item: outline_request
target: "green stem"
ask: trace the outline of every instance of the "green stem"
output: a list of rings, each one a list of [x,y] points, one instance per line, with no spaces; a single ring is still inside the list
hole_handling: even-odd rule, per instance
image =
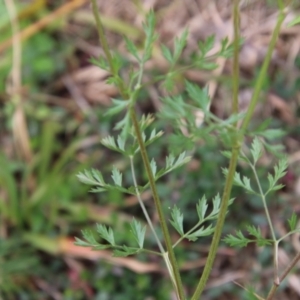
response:
[[[238,159],[240,149],[243,138],[237,135],[237,130],[235,127],[234,142],[233,140],[232,155],[230,161],[228,172],[223,193],[219,216],[218,217],[209,253],[202,275],[194,293],[191,300],[198,300],[203,292],[212,269],[212,268],[216,255],[218,249],[222,231],[227,211],[232,188],[234,179],[234,176]],[[233,114],[238,114],[238,101],[239,79],[239,8],[239,0],[234,0],[233,8],[234,42],[233,76],[233,101],[232,110]],[[237,123],[234,125],[237,126]]]
[[[96,27],[98,31],[99,39],[108,62],[110,69],[111,72],[114,77],[117,78],[119,77],[118,72],[115,68],[113,62],[113,58],[110,52],[107,40],[105,35],[104,30],[99,11],[97,5],[96,0],[91,0],[92,4],[92,8],[94,16],[96,23]],[[118,85],[119,91],[124,99],[128,99],[128,94],[125,87],[124,83],[122,80],[118,80]]]
[[[273,32],[271,40],[268,49],[267,54],[255,85],[254,92],[248,109],[241,128],[243,134],[236,135],[229,167],[228,176],[227,175],[221,206],[220,214],[217,221],[216,227],[207,261],[201,277],[200,281],[191,300],[195,300],[199,299],[205,287],[213,265],[221,235],[226,213],[236,167],[238,156],[245,132],[248,127],[258,100],[268,68],[280,30],[280,28],[284,19],[284,15],[283,11],[280,11],[276,26]],[[234,40],[233,81],[237,83],[239,79],[238,66],[238,55],[239,50],[237,47],[237,41],[239,41],[239,32],[238,28],[239,13],[238,9],[239,0],[235,0],[233,9],[234,19],[234,31],[235,35]],[[233,112],[236,112],[238,95],[238,84],[234,83],[233,90]]]
[[[100,18],[100,14],[98,11],[98,9],[97,4],[95,0],[92,0],[92,8],[94,16],[96,23],[96,28],[97,28],[100,40],[100,42],[103,48],[103,50],[108,61],[112,73],[115,73],[114,67],[112,61],[113,63],[113,59],[111,54],[109,48],[106,37],[105,36],[104,29]]]
[[[172,245],[170,236],[166,221],[164,216],[162,207],[155,183],[155,180],[151,168],[149,160],[144,142],[142,136],[134,108],[131,107],[129,112],[131,117],[136,134],[137,139],[140,147],[141,154],[146,171],[149,181],[154,201],[160,222],[167,250],[169,255],[170,261],[174,274],[174,279],[176,283],[176,289],[178,293],[179,299],[181,300],[185,299],[184,293],[178,266],[177,263]]]
[[[228,205],[230,197],[235,172],[239,153],[240,146],[236,146],[238,147],[233,148],[232,154],[230,162],[228,174],[227,176],[221,204],[220,211],[216,225],[215,230],[206,263],[199,283],[191,299],[196,300],[200,299],[200,297],[205,287],[211,271],[216,255],[218,248],[221,235],[225,219]]]
[[[277,240],[278,242],[278,243],[282,241],[284,239],[293,234],[298,233],[299,235],[299,231],[300,229],[298,228],[294,230],[289,232],[283,236],[281,237]]]
[[[154,201],[159,218],[166,246],[168,253],[164,253],[164,257],[166,262],[168,263],[168,259],[166,258],[168,255],[170,265],[168,265],[168,269],[173,273],[172,280],[176,290],[178,299],[183,300],[185,299],[184,293],[178,266],[172,245],[170,236],[166,221],[164,216],[161,202],[156,188],[155,181],[151,168],[145,144],[143,140],[141,131],[135,111],[132,105],[129,109],[129,113],[131,118],[136,135],[137,139],[140,149],[142,158],[146,171],[149,181]],[[97,7],[96,0],[92,0],[92,5],[93,13],[95,17],[97,27],[100,40],[102,46],[109,64],[112,75],[118,78],[118,74],[114,67],[113,63],[113,59],[111,54],[109,50],[108,44],[105,36],[99,12]],[[117,83],[119,91],[121,95],[124,99],[128,99],[128,93],[126,90],[124,82],[120,79]]]
[[[134,249],[138,252],[140,253],[142,252],[154,255],[163,256],[163,254],[159,252],[146,249],[142,248],[143,249],[135,247],[130,247],[130,249]],[[122,251],[124,250],[124,246],[122,245],[123,246],[117,245],[115,245],[109,248],[110,249],[120,249]],[[95,244],[94,247],[96,248],[98,245],[99,244]]]
[[[260,197],[261,197],[265,212],[269,226],[271,232],[272,238],[274,245],[274,252],[273,256],[274,266],[275,271],[274,272],[274,282],[278,282],[279,281],[278,274],[278,243],[279,243],[276,238],[275,232],[270,215],[266,200],[266,196],[263,191],[254,165],[253,164],[249,162],[251,168],[254,174],[256,182],[258,186],[259,192]]]
[[[146,219],[155,238],[161,253],[163,254],[165,251],[157,235],[153,225],[152,222],[141,197],[138,187],[135,173],[133,161],[133,157],[131,155],[130,157],[130,161],[132,176],[137,197],[140,205],[142,209],[144,215]]]
[[[254,165],[250,164],[251,167],[253,171],[259,190],[260,196],[262,200],[265,212],[269,226],[269,227],[271,231],[272,238],[274,245],[274,255],[273,253],[274,259],[273,257],[274,263],[274,282],[278,282],[279,281],[278,274],[278,243],[279,243],[276,238],[275,231],[272,222],[269,212],[268,206],[267,206],[265,194],[264,194],[261,186],[260,181],[256,172],[255,167]]]
[[[279,35],[281,26],[285,18],[285,15],[284,10],[281,10],[279,14],[275,28],[273,32],[266,56],[264,60],[263,65],[259,73],[258,77],[256,81],[255,87],[251,101],[246,115],[241,128],[244,133],[248,127],[255,108],[257,104],[259,97],[261,91],[266,77],[267,72],[272,56],[273,50],[274,52],[275,45]]]
[[[189,230],[177,240],[173,246],[174,249],[183,239],[184,239],[193,232],[199,227],[203,224],[209,220],[210,219],[204,219],[200,222],[199,222]]]
[[[173,246],[174,249],[183,239],[184,239],[195,230],[202,224],[206,221],[202,221],[204,222],[199,222],[189,230],[177,240]]]
[[[267,206],[265,194],[264,194],[261,186],[260,181],[256,172],[255,166],[250,163],[250,166],[254,174],[256,182],[258,186],[260,196],[262,200],[264,208],[268,223],[270,228],[273,241],[276,242],[277,239],[276,238],[275,232],[269,212],[268,207],[269,206]]]
[[[266,77],[267,70],[269,66],[275,46],[277,40],[279,35],[281,26],[285,18],[285,13],[283,3],[282,1],[278,1],[279,6],[280,10],[275,28],[272,35],[271,39],[265,59],[257,80],[254,91],[248,110],[247,114],[243,122],[242,126],[242,130],[244,133],[248,126],[257,103],[259,98],[260,92],[263,86],[265,75]],[[273,297],[281,281],[278,277],[278,271],[277,250],[278,244],[269,214],[265,199],[262,192],[262,197],[265,210],[268,221],[271,231],[272,237],[275,242],[274,249],[274,258],[275,274],[274,283],[266,299],[267,300],[271,300]],[[296,257],[297,259],[295,263],[300,259]],[[259,180],[256,178],[256,179],[259,184]],[[286,273],[284,277],[287,275]],[[257,176],[255,172],[256,177]]]
[[[280,284],[286,277],[290,272],[295,265],[297,264],[300,259],[300,252],[299,252],[290,263],[283,272],[281,276],[280,277],[278,282],[275,281],[270,291],[269,292],[267,297],[266,300],[271,300],[275,294]]]
[[[234,39],[233,44],[234,48],[233,61],[233,84],[232,82],[233,88],[233,97],[232,110],[232,114],[238,114],[239,108],[238,98],[239,92],[239,78],[240,80],[239,71],[239,50],[240,46],[239,23],[239,0],[234,0],[233,9],[233,21]],[[237,122],[236,121],[235,126],[236,127],[237,126]]]

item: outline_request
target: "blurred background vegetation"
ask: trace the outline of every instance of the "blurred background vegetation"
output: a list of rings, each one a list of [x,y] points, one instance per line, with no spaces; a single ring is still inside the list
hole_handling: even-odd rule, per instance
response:
[[[91,57],[96,59],[103,54],[99,44],[88,0],[58,1],[34,0],[20,1],[0,0],[0,137],[1,143],[0,158],[0,294],[2,299],[172,299],[171,286],[165,278],[164,266],[154,257],[143,256],[114,259],[108,251],[96,252],[73,245],[74,236],[80,236],[82,229],[94,227],[96,221],[115,227],[121,241],[129,239],[126,222],[134,216],[144,222],[136,199],[116,192],[101,194],[88,194],[88,187],[79,183],[75,175],[87,167],[99,168],[108,177],[113,164],[125,173],[125,180],[130,181],[128,161],[101,146],[100,140],[112,132],[116,119],[103,115],[112,97],[118,97],[116,89],[105,82],[109,74],[91,63]],[[124,63],[123,76],[130,70],[133,60],[125,50],[124,35],[140,45],[143,38],[142,23],[148,10],[153,7],[158,20],[157,31],[160,37],[151,60],[146,66],[145,81],[150,81],[153,76],[166,73],[167,65],[160,51],[159,42],[172,48],[173,40],[188,26],[190,34],[183,60],[192,57],[198,42],[212,34],[216,35],[216,47],[222,38],[232,36],[230,1],[177,0],[98,1],[111,48],[119,54]],[[299,122],[300,108],[300,26],[288,28],[285,22],[274,53],[262,100],[252,123],[253,130],[258,130],[260,124],[285,131],[273,140],[274,145],[282,145],[275,154],[288,155],[290,166],[284,180],[285,188],[271,197],[270,208],[278,231],[284,234],[286,230],[286,218],[293,212],[300,213],[300,129]],[[198,140],[193,159],[189,165],[163,179],[158,186],[167,213],[170,206],[176,203],[188,217],[185,226],[193,225],[196,218],[195,203],[204,194],[209,198],[222,191],[223,181],[221,169],[228,161],[219,153],[224,147],[218,138]],[[257,249],[253,245],[239,251],[222,245],[204,299],[244,299],[244,290],[235,283],[246,286],[251,283],[262,293],[271,283],[271,249]],[[272,1],[241,1],[241,29],[244,40],[241,50],[240,65],[241,74],[240,109],[247,109],[252,87],[265,53],[276,18],[276,7]],[[230,115],[231,87],[231,59],[217,60],[220,67],[214,71],[188,70],[176,79],[176,92],[181,91],[185,78],[202,86],[209,85],[212,98],[212,111],[222,119]],[[266,236],[268,229],[260,200],[252,195],[245,195],[237,188],[233,192],[236,200],[228,216],[224,232],[229,233],[249,222],[260,226]],[[209,238],[192,244],[184,243],[177,250],[186,290],[192,292],[208,252]],[[166,132],[166,138],[158,140],[155,145],[149,148],[150,156],[162,161],[169,149],[178,154],[186,145],[175,143],[171,124],[160,118],[155,125]],[[138,104],[139,113],[157,113],[161,106],[159,97],[166,94],[164,88],[158,83],[146,86]],[[300,280],[295,270],[278,294],[278,299],[300,299]],[[280,251],[281,264],[285,266],[294,252],[300,250],[300,240],[296,237],[286,243]],[[266,152],[260,163],[262,185],[267,182],[266,174],[274,162],[274,155]],[[157,223],[150,194],[144,193],[143,198]],[[288,23],[300,10],[296,0],[286,18]],[[241,165],[238,170],[251,177],[250,171]],[[150,234],[146,242],[149,247],[156,246]],[[146,177],[141,167],[138,171],[141,182]]]

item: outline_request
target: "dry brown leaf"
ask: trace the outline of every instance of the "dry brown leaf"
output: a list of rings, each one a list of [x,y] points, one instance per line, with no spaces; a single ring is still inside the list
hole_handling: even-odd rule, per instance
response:
[[[56,10],[47,15],[36,22],[30,25],[24,29],[20,32],[20,36],[21,40],[25,40],[29,38],[59,18],[71,12],[81,6],[88,1],[86,0],[75,0],[71,1],[67,1],[67,3],[63,5]],[[12,38],[8,38],[10,39],[6,40],[0,44],[0,52],[4,51],[5,50],[11,46],[12,42]]]
[[[71,74],[74,81],[78,84],[81,84],[88,83],[91,81],[103,81],[109,76],[109,72],[98,67],[98,66],[91,65],[83,68],[80,68]]]
[[[288,124],[292,125],[296,123],[295,117],[293,112],[289,104],[277,95],[269,93],[267,96],[267,100],[273,110],[282,120]]]
[[[100,103],[106,106],[110,105],[111,103],[111,98],[116,96],[118,95],[118,91],[116,87],[108,84],[102,81],[96,82],[92,81],[94,82],[90,82],[83,87],[82,88],[82,92],[85,97],[89,100],[93,102]]]

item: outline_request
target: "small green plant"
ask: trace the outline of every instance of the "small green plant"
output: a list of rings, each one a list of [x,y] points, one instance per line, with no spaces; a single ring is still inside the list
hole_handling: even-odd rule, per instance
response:
[[[91,191],[96,193],[114,190],[137,197],[147,223],[157,243],[158,251],[144,248],[144,244],[147,228],[133,218],[130,224],[133,242],[125,245],[117,240],[113,229],[102,224],[97,224],[97,233],[101,239],[100,243],[89,229],[83,231],[83,239],[76,238],[76,244],[96,250],[112,249],[115,256],[127,256],[144,252],[158,255],[163,258],[178,299],[186,299],[178,264],[174,251],[175,247],[184,239],[191,241],[207,236],[212,236],[209,254],[201,277],[191,298],[193,300],[200,299],[209,277],[220,241],[228,206],[232,203],[231,192],[233,185],[241,186],[246,192],[261,196],[271,233],[271,238],[264,238],[259,228],[252,225],[247,226],[247,231],[254,239],[247,238],[240,229],[233,235],[227,235],[224,240],[229,245],[242,247],[254,241],[260,246],[274,245],[274,265],[275,273],[273,286],[265,299],[272,298],[278,286],[300,257],[298,254],[280,277],[278,271],[277,256],[278,244],[287,236],[299,231],[296,227],[296,217],[294,213],[288,221],[291,231],[285,236],[278,239],[273,226],[265,196],[283,187],[278,181],[284,176],[287,166],[287,159],[281,159],[272,174],[268,174],[269,188],[263,192],[256,170],[256,164],[262,154],[263,144],[269,149],[274,148],[265,137],[274,138],[283,132],[279,130],[270,130],[264,127],[249,131],[248,127],[256,107],[274,48],[285,13],[283,2],[278,0],[279,12],[278,20],[274,29],[268,51],[255,84],[253,95],[247,112],[241,114],[238,109],[239,67],[239,49],[241,41],[239,34],[239,0],[233,0],[234,39],[232,44],[228,39],[223,39],[219,51],[213,55],[209,54],[215,42],[212,36],[199,43],[199,50],[190,61],[182,61],[182,53],[187,43],[188,31],[184,31],[180,37],[175,39],[173,52],[165,46],[161,46],[161,52],[170,65],[169,72],[152,80],[161,82],[167,91],[172,91],[177,79],[188,68],[194,67],[210,70],[216,68],[215,58],[222,56],[228,57],[233,56],[233,74],[232,84],[233,96],[231,116],[224,121],[210,112],[210,99],[208,90],[188,81],[185,82],[185,90],[179,94],[166,96],[161,99],[163,106],[158,116],[171,122],[174,127],[175,136],[179,141],[190,146],[188,156],[185,151],[176,156],[172,154],[166,155],[164,167],[148,154],[147,147],[157,141],[165,133],[155,128],[155,118],[151,115],[143,116],[138,120],[136,105],[143,87],[148,84],[142,81],[145,70],[145,64],[151,57],[152,49],[158,38],[155,32],[155,16],[153,12],[148,13],[144,26],[145,36],[143,49],[139,49],[131,40],[125,38],[127,50],[136,60],[137,67],[131,69],[129,80],[125,81],[121,76],[122,62],[119,56],[110,52],[95,0],[91,1],[102,47],[106,56],[94,62],[102,68],[108,70],[111,75],[108,81],[119,88],[120,99],[112,99],[112,107],[108,110],[107,115],[122,115],[121,120],[115,124],[115,129],[120,131],[120,135],[107,137],[101,140],[104,146],[125,156],[130,165],[132,185],[123,184],[123,175],[117,167],[112,167],[111,180],[107,180],[100,171],[93,169],[78,173],[78,180],[92,187]],[[225,183],[222,195],[217,194],[210,202],[204,196],[198,201],[195,210],[198,220],[192,228],[186,229],[184,225],[184,216],[179,207],[173,206],[169,217],[165,216],[156,183],[161,177],[189,162],[197,141],[203,138],[213,138],[214,135],[220,138],[227,150],[222,153],[230,160],[228,169],[224,169]],[[141,194],[148,189],[151,190],[161,227],[164,243],[160,239],[158,233],[142,200]],[[250,179],[236,172],[236,167],[239,160],[247,163],[253,171],[258,191],[252,187]],[[141,156],[147,177],[147,182],[142,181],[136,173],[135,161]],[[180,237],[177,241],[172,242],[169,231],[168,219]],[[252,159],[243,153],[249,150],[244,140],[245,135],[254,138],[250,150]],[[249,292],[257,299],[264,299],[250,289]]]
[[[242,177],[237,171],[234,176],[234,185],[242,187],[247,192],[256,195],[261,198],[270,230],[271,234],[270,238],[263,237],[260,228],[251,225],[247,225],[246,228],[248,235],[254,237],[251,239],[244,235],[241,230],[237,230],[235,235],[227,235],[224,239],[225,242],[231,246],[236,247],[244,247],[253,242],[257,244],[257,246],[261,247],[273,245],[274,253],[274,283],[266,299],[272,299],[277,288],[288,273],[295,266],[294,261],[286,268],[282,275],[279,274],[278,261],[278,251],[279,243],[292,234],[299,232],[300,228],[295,228],[299,220],[294,212],[292,215],[287,221],[289,228],[289,232],[281,237],[277,237],[267,204],[267,195],[284,187],[278,182],[286,173],[288,162],[285,157],[279,160],[278,164],[274,166],[273,176],[270,172],[267,177],[269,185],[265,192],[261,185],[256,169],[256,165],[263,152],[262,144],[257,137],[253,141],[252,146],[250,151],[252,158],[248,158],[243,152],[240,156],[239,159],[248,164],[253,172],[255,180],[258,190],[253,189],[251,185],[250,178],[244,176]],[[299,260],[300,254],[295,256],[294,260]],[[224,169],[225,176],[229,170]],[[229,153],[224,154],[228,155]]]

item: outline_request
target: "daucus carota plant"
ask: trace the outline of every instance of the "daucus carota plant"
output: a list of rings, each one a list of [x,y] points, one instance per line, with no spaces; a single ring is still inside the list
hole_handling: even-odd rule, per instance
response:
[[[279,283],[286,275],[279,277],[277,265],[277,254],[278,244],[284,237],[278,238],[274,231],[266,200],[267,194],[282,187],[277,182],[285,173],[287,161],[282,159],[275,168],[274,174],[268,176],[270,186],[266,192],[262,190],[255,166],[262,152],[261,140],[266,144],[264,131],[252,133],[247,130],[259,97],[263,83],[285,14],[283,4],[279,0],[279,15],[266,56],[256,82],[249,107],[246,113],[240,113],[238,109],[239,69],[239,49],[241,40],[239,34],[239,0],[233,1],[233,17],[234,37],[232,45],[227,38],[222,41],[219,51],[213,55],[209,54],[215,42],[212,36],[204,42],[199,43],[199,53],[182,66],[181,55],[187,43],[188,31],[184,31],[179,38],[175,39],[173,51],[161,45],[161,52],[170,65],[169,73],[154,79],[162,82],[166,90],[172,89],[175,77],[189,66],[209,70],[216,68],[215,58],[221,56],[228,57],[233,55],[233,65],[232,88],[233,92],[232,113],[228,119],[222,120],[210,112],[210,99],[207,89],[186,81],[184,93],[161,98],[163,105],[159,115],[172,124],[187,142],[194,143],[199,139],[216,132],[228,150],[223,154],[230,159],[228,169],[224,169],[225,179],[224,189],[221,196],[218,194],[209,202],[204,195],[198,202],[194,209],[199,221],[188,231],[183,227],[184,217],[179,207],[173,206],[170,216],[166,216],[163,210],[156,183],[161,177],[190,161],[191,157],[184,152],[176,156],[170,153],[166,158],[164,167],[159,167],[155,159],[148,156],[147,147],[161,137],[164,133],[156,129],[148,130],[156,121],[152,115],[138,117],[136,106],[145,83],[143,77],[146,62],[151,58],[153,45],[158,42],[155,30],[155,16],[153,12],[148,13],[144,26],[145,36],[143,49],[139,49],[131,40],[125,38],[127,50],[136,60],[137,68],[132,68],[127,82],[120,75],[122,63],[118,56],[110,52],[109,48],[95,0],[92,0],[93,10],[102,47],[106,57],[94,62],[111,73],[109,81],[119,89],[120,99],[112,99],[112,105],[106,114],[111,115],[122,114],[123,118],[115,125],[115,129],[120,131],[119,135],[106,137],[101,141],[104,146],[119,153],[129,160],[133,186],[124,186],[122,172],[113,166],[111,180],[106,179],[100,171],[94,169],[83,172],[78,175],[80,181],[92,187],[91,192],[104,192],[114,189],[137,197],[147,223],[157,243],[159,252],[143,248],[147,228],[134,219],[129,223],[136,245],[121,245],[116,241],[113,229],[104,225],[97,225],[97,231],[103,242],[98,242],[90,231],[83,231],[84,240],[76,239],[76,245],[91,247],[95,250],[112,249],[115,256],[126,256],[144,252],[158,255],[163,258],[178,299],[186,299],[177,261],[173,249],[184,239],[194,241],[205,236],[213,236],[210,249],[202,275],[191,299],[200,299],[210,274],[219,244],[228,207],[232,203],[231,190],[234,184],[242,187],[246,191],[261,196],[271,233],[271,239],[263,239],[259,229],[249,225],[247,229],[259,246],[274,244],[275,284],[266,299],[271,299]],[[148,189],[152,191],[152,196],[159,219],[163,238],[162,243],[141,197],[141,193]],[[239,159],[247,162],[252,170],[258,187],[257,191],[253,189],[248,178],[240,176],[235,170]],[[245,237],[241,231],[237,231],[236,236],[229,235],[223,240],[233,246],[244,246],[253,240]],[[141,155],[148,182],[141,184],[136,173],[135,161],[137,156]],[[243,140],[246,135],[254,137],[251,148],[252,160],[243,153],[247,147]],[[177,241],[172,242],[167,219],[181,237]],[[289,234],[296,232],[296,219],[294,214],[289,220],[291,232]],[[195,112],[200,112],[203,117],[200,123]],[[255,294],[257,298],[262,298]]]

